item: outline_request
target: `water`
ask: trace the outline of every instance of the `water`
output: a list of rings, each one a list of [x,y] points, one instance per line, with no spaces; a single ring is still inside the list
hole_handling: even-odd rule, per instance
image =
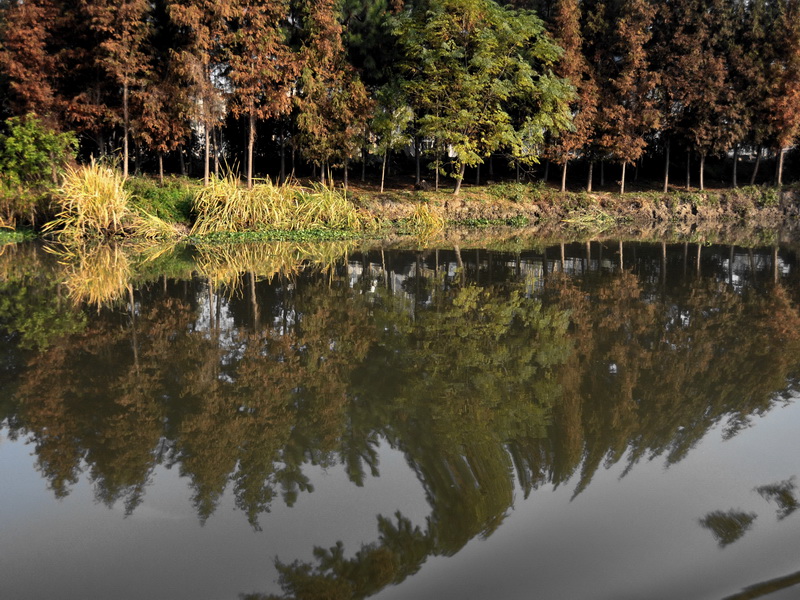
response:
[[[141,251],[102,247],[60,257],[35,246],[7,248],[0,258],[0,482],[0,598],[62,598],[236,599],[297,598],[654,598],[795,597],[800,584],[800,515],[797,488],[800,413],[796,385],[800,363],[800,281],[794,247],[766,248],[605,241],[496,250],[456,247],[420,251],[333,245],[213,246]]]

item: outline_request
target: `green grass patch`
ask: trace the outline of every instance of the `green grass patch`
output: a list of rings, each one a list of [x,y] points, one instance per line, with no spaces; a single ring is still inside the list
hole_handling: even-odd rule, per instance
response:
[[[171,223],[189,223],[191,219],[191,210],[194,197],[200,188],[199,184],[188,179],[182,178],[172,178],[165,180],[164,185],[160,185],[157,180],[145,177],[135,177],[127,180],[124,185],[126,190],[130,192],[130,202],[133,207],[151,214]]]
[[[451,224],[461,226],[478,229],[501,226],[520,227],[524,227],[530,225],[530,219],[523,215],[518,215],[508,218],[470,218],[451,221]]]

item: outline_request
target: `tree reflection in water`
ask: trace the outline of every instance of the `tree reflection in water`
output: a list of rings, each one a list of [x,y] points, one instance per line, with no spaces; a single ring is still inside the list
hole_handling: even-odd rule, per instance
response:
[[[79,290],[66,271],[32,253],[32,273],[23,272],[24,259],[2,267],[0,317],[6,339],[16,348],[34,348],[3,364],[2,380],[17,381],[5,415],[11,434],[32,441],[38,467],[56,496],[65,497],[83,472],[94,485],[98,501],[135,511],[158,464],[177,468],[191,483],[194,505],[201,522],[210,518],[228,489],[254,529],[278,497],[288,505],[313,488],[304,466],[343,464],[356,486],[379,473],[376,449],[382,439],[404,454],[423,486],[431,512],[423,528],[400,514],[378,518],[379,538],[347,559],[343,545],[315,550],[315,563],[277,563],[285,595],[300,598],[364,598],[413,574],[429,556],[455,554],[473,537],[491,535],[513,504],[515,480],[525,496],[544,484],[574,484],[576,496],[586,488],[599,468],[624,462],[627,472],[641,461],[663,456],[667,466],[682,460],[713,427],[724,423],[725,437],[733,437],[756,416],[784,401],[780,395],[797,376],[800,324],[793,288],[783,285],[773,253],[757,254],[763,269],[742,252],[703,249],[703,263],[689,269],[686,249],[629,245],[625,257],[613,244],[537,252],[445,251],[352,253],[352,247],[333,249],[218,247],[194,249],[195,261],[158,258],[169,279],[142,261],[126,261],[128,287],[107,302],[68,303],[60,289]],[[702,520],[723,546],[739,538],[754,521],[748,514],[716,512]],[[786,516],[796,508],[793,482],[757,490]],[[28,324],[54,318],[55,330],[43,336]],[[20,298],[20,281],[32,282]]]

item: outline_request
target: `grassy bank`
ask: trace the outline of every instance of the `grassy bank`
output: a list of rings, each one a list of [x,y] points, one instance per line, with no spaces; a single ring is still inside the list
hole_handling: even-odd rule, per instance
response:
[[[133,177],[124,181],[115,170],[95,164],[68,171],[62,186],[53,193],[50,204],[52,215],[42,231],[67,239],[130,237],[177,238],[188,236],[195,240],[220,241],[273,240],[294,241],[326,241],[406,235],[427,237],[453,227],[476,229],[556,226],[564,229],[601,231],[633,224],[661,223],[699,224],[738,223],[760,227],[793,226],[800,218],[800,190],[796,186],[779,189],[759,186],[701,191],[674,190],[667,193],[642,191],[625,194],[573,192],[564,193],[543,184],[498,183],[486,186],[469,186],[457,197],[446,191],[422,191],[398,187],[382,193],[368,186],[353,186],[347,191],[298,182],[280,185],[261,180],[249,191],[232,176],[214,179],[207,188],[188,178],[170,178],[162,185],[152,178]],[[19,233],[5,233],[0,242],[18,240]]]

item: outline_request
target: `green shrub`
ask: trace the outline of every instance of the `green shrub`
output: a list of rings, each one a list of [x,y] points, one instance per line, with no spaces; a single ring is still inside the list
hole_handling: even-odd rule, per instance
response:
[[[7,133],[0,135],[0,172],[3,178],[14,184],[36,184],[48,181],[55,184],[67,164],[75,158],[77,147],[77,137],[71,132],[59,133],[49,128],[34,114],[30,113],[24,117],[11,117],[4,122]]]

